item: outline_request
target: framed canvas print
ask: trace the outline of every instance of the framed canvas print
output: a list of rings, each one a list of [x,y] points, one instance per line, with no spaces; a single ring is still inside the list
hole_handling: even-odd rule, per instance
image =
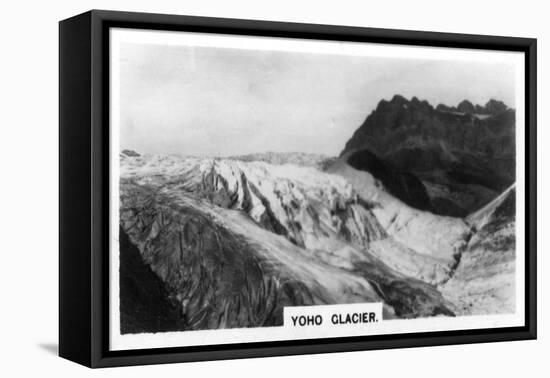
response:
[[[101,11],[92,11],[60,22],[60,356],[94,367],[529,339],[536,337],[536,152],[536,41],[532,39]]]

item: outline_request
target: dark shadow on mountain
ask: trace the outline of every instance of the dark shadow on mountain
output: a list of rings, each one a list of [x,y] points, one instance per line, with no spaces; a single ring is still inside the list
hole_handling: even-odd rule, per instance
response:
[[[373,153],[367,150],[363,150],[352,153],[349,157],[347,163],[357,170],[366,171],[373,175],[376,179],[380,180],[386,189],[393,195],[408,205],[423,210],[431,210],[431,203],[426,189],[420,180],[413,174],[409,172],[402,172],[398,170],[390,164],[380,159]]]
[[[163,282],[158,277],[143,260],[137,248],[130,242],[126,233],[120,227],[120,326],[121,334],[151,332],[163,332],[177,330],[183,328],[176,306],[171,303]]]
[[[363,261],[355,264],[355,271],[363,276],[373,287],[384,302],[392,307],[399,318],[412,318],[437,316],[441,315],[454,317],[455,315],[449,307],[450,304],[446,301],[436,287],[416,279],[405,277],[397,277],[381,262],[369,262]]]

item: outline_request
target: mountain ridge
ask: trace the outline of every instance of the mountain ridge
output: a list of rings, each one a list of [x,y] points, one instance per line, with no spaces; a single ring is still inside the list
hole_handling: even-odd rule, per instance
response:
[[[463,217],[487,204],[515,181],[515,110],[508,107],[501,101],[490,100],[483,106],[473,104],[465,99],[456,107],[451,107],[441,104],[434,108],[429,102],[414,97],[410,100],[396,94],[390,101],[381,100],[375,110],[370,113],[348,141],[340,155],[340,159],[348,157],[354,152],[367,150],[379,160],[391,165],[402,174],[412,174],[424,184],[431,201],[430,207],[422,207],[438,214]]]

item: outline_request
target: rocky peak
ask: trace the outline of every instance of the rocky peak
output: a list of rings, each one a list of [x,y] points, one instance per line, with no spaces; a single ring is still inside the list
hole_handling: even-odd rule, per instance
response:
[[[437,105],[436,111],[447,113],[454,113],[458,112],[471,115],[477,114],[480,115],[497,115],[511,109],[501,101],[491,99],[483,106],[478,104],[474,104],[468,100],[464,100],[455,107],[442,104]]]
[[[508,108],[502,101],[499,101],[492,99],[487,102],[487,103],[484,108],[487,114],[495,115],[503,112],[509,109]]]
[[[123,151],[122,149],[121,155],[128,157],[137,157],[141,156],[140,154],[135,151],[128,149],[124,149]]]
[[[394,95],[390,102],[390,103],[398,105],[402,105],[410,103],[409,102],[404,96],[397,94],[395,95]]]
[[[490,100],[485,106],[475,105],[470,100],[463,100],[456,107],[440,104],[434,109],[427,101],[413,97],[410,101],[400,95],[396,95],[389,101],[383,99],[348,141],[340,156],[348,156],[357,151],[368,151],[373,154],[381,161],[403,174],[413,174],[428,188],[434,212],[445,215],[463,216],[485,204],[515,181],[515,112],[500,101]],[[461,198],[449,196],[439,190],[443,184],[450,194],[460,192]],[[395,191],[394,195],[407,203],[407,197],[399,196],[400,191]]]
[[[401,108],[406,108],[410,102],[406,98],[402,96],[397,94],[398,95],[394,95],[390,101],[383,99],[379,102],[375,111],[384,113],[385,112],[390,112],[395,111]]]
[[[411,106],[415,109],[417,109],[426,112],[431,112],[435,109],[434,108],[427,100],[420,100],[416,97],[413,97],[411,101]]]
[[[458,111],[457,108],[453,107],[450,107],[444,104],[440,104],[436,106],[436,111],[441,112],[456,112]]]
[[[457,109],[460,113],[461,112],[468,114],[473,114],[477,111],[476,110],[474,106],[471,102],[467,100],[463,100],[462,103],[461,101],[457,107]]]

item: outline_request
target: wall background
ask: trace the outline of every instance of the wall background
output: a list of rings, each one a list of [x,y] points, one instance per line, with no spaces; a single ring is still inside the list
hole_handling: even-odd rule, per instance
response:
[[[528,375],[541,376],[547,369],[550,331],[544,317],[548,313],[550,300],[543,297],[550,282],[545,272],[550,272],[549,260],[545,255],[550,243],[545,237],[545,216],[550,210],[550,204],[544,193],[550,190],[549,176],[544,174],[546,163],[550,163],[550,156],[545,144],[550,142],[545,105],[550,85],[545,66],[549,65],[550,33],[545,2],[536,1],[464,1],[448,3],[425,0],[380,2],[338,0],[330,2],[289,0],[263,2],[248,0],[127,1],[85,0],[76,2],[63,0],[55,2],[25,1],[5,3],[0,29],[1,56],[0,61],[0,178],[0,304],[0,373],[4,377],[45,375],[74,377],[87,376],[184,376],[188,377],[245,376],[279,377],[306,376],[338,377],[371,376],[443,377],[486,376],[511,377]],[[58,147],[58,110],[57,91],[58,69],[58,21],[93,8],[331,24],[534,37],[539,39],[538,121],[539,267],[539,340],[532,341],[318,355],[110,369],[92,371],[55,356],[57,347]]]

